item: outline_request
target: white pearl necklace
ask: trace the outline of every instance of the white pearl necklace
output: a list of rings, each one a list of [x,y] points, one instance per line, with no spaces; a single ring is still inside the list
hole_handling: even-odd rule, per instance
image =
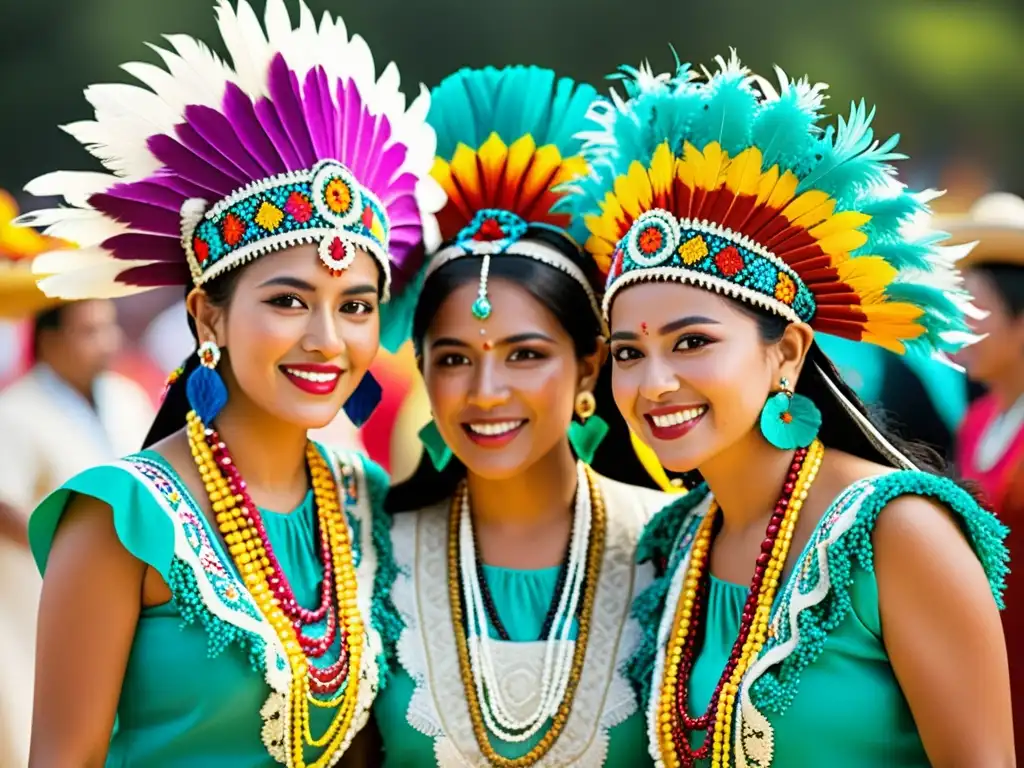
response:
[[[567,692],[576,642],[569,639],[585,581],[592,517],[588,478],[582,462],[577,462],[577,484],[572,539],[565,581],[553,622],[551,637],[545,640],[545,652],[538,708],[522,720],[513,716],[499,686],[492,654],[492,646],[495,641],[490,638],[476,564],[476,554],[468,492],[464,493],[460,515],[459,542],[459,559],[468,636],[467,641],[473,677],[484,723],[490,732],[499,739],[512,743],[522,743],[538,733],[557,712]]]

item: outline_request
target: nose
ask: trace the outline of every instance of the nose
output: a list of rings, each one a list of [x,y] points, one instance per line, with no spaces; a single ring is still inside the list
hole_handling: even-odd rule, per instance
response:
[[[321,308],[311,313],[307,331],[303,339],[302,347],[305,352],[318,352],[328,361],[337,359],[343,355],[346,349],[346,345],[338,326],[340,322],[336,313],[331,309],[325,309]]]
[[[680,389],[680,380],[670,365],[659,356],[652,355],[647,358],[639,388],[639,395],[650,402],[658,402],[667,395]]]
[[[475,368],[473,380],[468,400],[473,405],[485,410],[489,410],[504,404],[508,399],[508,390],[497,364],[489,354],[483,358]]]

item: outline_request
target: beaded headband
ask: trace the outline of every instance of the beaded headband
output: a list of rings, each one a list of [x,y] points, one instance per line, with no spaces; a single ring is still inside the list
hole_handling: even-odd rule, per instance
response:
[[[325,13],[318,24],[304,3],[299,2],[300,22],[293,26],[283,0],[267,0],[263,26],[246,0],[219,0],[218,23],[232,66],[222,61],[202,43],[184,35],[168,35],[169,49],[154,48],[166,68],[137,62],[123,65],[143,86],[116,84],[89,87],[85,95],[96,111],[94,119],[65,126],[111,173],[55,172],[32,181],[26,189],[35,195],[63,197],[68,206],[24,215],[18,223],[79,243],[81,250],[48,252],[36,263],[36,271],[48,274],[39,284],[48,294],[68,298],[115,297],[163,286],[198,285],[259,256],[302,243],[317,243],[322,262],[335,273],[348,267],[358,248],[367,250],[381,268],[386,297],[391,278],[415,274],[423,259],[423,221],[444,199],[429,175],[437,138],[425,119],[430,97],[424,88],[408,108],[393,63],[378,76],[365,40],[349,33],[343,21]]]
[[[512,255],[529,258],[559,270],[576,281],[588,295],[596,317],[603,325],[597,296],[581,266],[555,246],[531,236],[531,231],[542,227],[562,237],[578,251],[571,215],[555,208],[566,194],[560,186],[587,173],[587,165],[579,155],[583,143],[575,135],[584,127],[587,108],[597,92],[540,67],[514,66],[505,68],[464,69],[446,78],[433,91],[428,121],[438,133],[438,152],[431,174],[448,196],[436,217],[443,247],[429,257],[422,279],[454,260],[472,256],[483,256],[478,296],[471,309],[474,317],[483,321],[492,313],[487,284],[492,259]],[[417,297],[410,292],[404,299],[414,306]]]
[[[362,187],[346,167],[334,160],[322,160],[310,170],[292,172],[252,183],[223,199],[207,210],[205,200],[187,200],[182,209],[182,245],[185,250],[194,284],[198,286],[233,267],[275,250],[303,243],[317,242],[321,262],[337,275],[353,262],[358,247],[366,250],[377,262],[384,276],[385,298],[389,292],[390,270],[388,255],[388,221],[382,204],[369,190]]]
[[[596,100],[590,112],[591,129],[584,133],[584,155],[595,172],[576,183],[571,204],[591,232],[585,246],[608,275],[602,310],[607,318],[617,292],[637,282],[671,280],[700,286],[771,311],[792,322],[807,322],[817,331],[878,344],[899,354],[911,349],[940,356],[971,340],[963,316],[972,309],[953,264],[964,250],[940,246],[941,234],[910,234],[910,219],[928,211],[928,194],[911,194],[895,181],[896,138],[877,142],[870,127],[873,116],[862,103],[853,105],[849,118],[823,129],[819,125],[824,85],[790,80],[779,69],[780,89],[743,67],[733,53],[731,60],[717,59],[719,71],[700,77],[683,63],[672,74],[654,75],[646,68],[621,70],[628,97]]]

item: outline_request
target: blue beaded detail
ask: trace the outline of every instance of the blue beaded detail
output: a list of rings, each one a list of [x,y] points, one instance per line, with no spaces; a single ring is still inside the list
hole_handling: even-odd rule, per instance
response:
[[[699,283],[702,277],[720,281],[760,296],[771,306],[784,306],[805,323],[814,317],[816,306],[813,295],[795,271],[778,258],[771,256],[745,239],[719,230],[713,226],[680,221],[665,210],[653,209],[644,213],[634,222],[615,255],[616,262],[608,277],[608,288],[630,272],[655,269],[675,271],[677,277]]]
[[[488,318],[492,311],[492,306],[488,299],[484,296],[479,296],[474,302],[471,308],[472,315],[479,320],[484,320]]]
[[[494,250],[489,250],[490,253],[501,253],[524,236],[528,229],[528,223],[515,213],[502,209],[480,209],[475,215],[473,220],[457,234],[455,242],[472,250],[472,242],[484,242],[493,244]]]

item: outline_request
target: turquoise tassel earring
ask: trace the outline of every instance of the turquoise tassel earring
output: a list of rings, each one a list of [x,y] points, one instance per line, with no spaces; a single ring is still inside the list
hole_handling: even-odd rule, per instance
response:
[[[818,434],[823,419],[818,408],[810,398],[793,392],[786,377],[780,380],[780,391],[770,394],[762,410],[760,420],[760,429],[767,442],[783,451],[809,447]]]
[[[430,420],[419,432],[419,438],[433,465],[438,472],[443,471],[451,460],[453,455],[450,449],[444,441],[434,421]]]
[[[596,400],[593,394],[587,390],[578,394],[575,403],[575,413],[580,421],[573,420],[570,424],[568,432],[568,439],[576,456],[586,464],[591,464],[600,444],[606,436],[609,430],[607,423],[600,417],[595,415],[596,409]]]
[[[228,397],[227,389],[222,378],[216,370],[221,358],[221,350],[214,341],[206,341],[200,345],[196,353],[201,364],[190,374],[186,383],[186,392],[189,403],[204,425],[210,426],[226,404]]]

